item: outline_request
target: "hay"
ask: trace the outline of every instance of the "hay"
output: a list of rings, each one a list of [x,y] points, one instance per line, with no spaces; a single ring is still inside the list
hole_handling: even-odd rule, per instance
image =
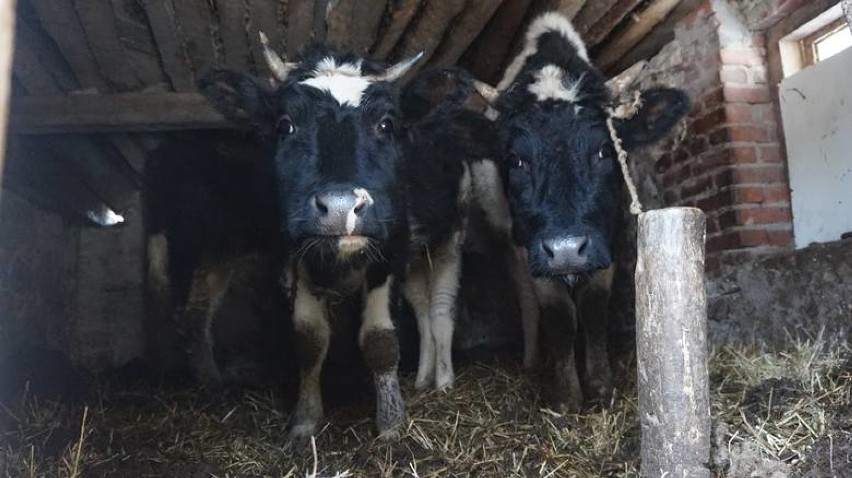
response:
[[[369,403],[329,410],[329,421],[309,449],[295,457],[287,447],[288,408],[275,394],[255,391],[234,392],[211,400],[194,391],[177,391],[158,388],[105,386],[89,401],[88,410],[23,397],[18,408],[0,410],[0,476],[213,476],[340,477],[381,476],[434,477],[457,476],[522,476],[567,477],[638,476],[639,432],[632,367],[622,367],[617,382],[625,386],[608,409],[564,416],[547,409],[536,384],[512,363],[497,360],[460,367],[456,388],[448,393],[413,391],[413,377],[404,377],[410,419],[402,439],[390,445],[374,440]],[[820,342],[794,343],[786,353],[771,353],[757,346],[723,347],[714,352],[711,363],[714,417],[728,425],[721,439],[734,461],[739,444],[747,443],[763,458],[779,460],[801,471],[823,457],[813,455],[814,444],[831,437],[835,441],[850,429],[837,429],[837,414],[849,409],[852,386],[848,349],[827,350]],[[834,451],[834,469],[850,458]]]

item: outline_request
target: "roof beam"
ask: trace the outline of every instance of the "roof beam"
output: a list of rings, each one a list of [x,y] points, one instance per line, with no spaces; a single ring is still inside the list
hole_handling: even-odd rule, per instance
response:
[[[12,133],[33,134],[43,134],[85,132],[128,132],[215,128],[229,127],[229,123],[212,107],[202,95],[195,93],[162,93],[152,94],[129,93],[104,95],[32,96],[13,98],[8,126]]]
[[[655,27],[661,23],[672,10],[680,4],[680,0],[654,0],[647,8],[637,14],[634,22],[603,47],[595,59],[595,63],[602,71],[609,71],[627,53],[638,43],[648,35]]]
[[[585,25],[581,24],[580,33],[589,48],[600,43],[610,35],[617,25],[619,25],[629,13],[633,11],[643,0],[618,0],[605,14],[594,23],[583,29]],[[584,12],[579,13],[582,16]]]
[[[433,64],[444,67],[455,64],[482,31],[504,0],[478,0],[474,2],[469,2],[437,50],[433,59]]]

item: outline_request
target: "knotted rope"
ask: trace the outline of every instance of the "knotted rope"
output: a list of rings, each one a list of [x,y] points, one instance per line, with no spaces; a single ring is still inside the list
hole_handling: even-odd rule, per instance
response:
[[[611,138],[615,149],[621,169],[623,178],[631,198],[630,209],[630,213],[637,216],[643,212],[643,208],[639,199],[637,189],[630,172],[627,162],[628,154],[623,147],[622,140],[618,135],[615,126],[615,119],[624,120],[634,117],[642,106],[641,93],[636,91],[632,102],[627,102],[620,104],[617,108],[607,108],[608,117],[607,124]]]

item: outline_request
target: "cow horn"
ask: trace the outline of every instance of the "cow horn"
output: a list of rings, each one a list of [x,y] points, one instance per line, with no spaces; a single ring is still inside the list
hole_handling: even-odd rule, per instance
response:
[[[268,38],[264,32],[259,31],[259,35],[264,57],[273,75],[278,81],[283,83],[286,79],[288,74],[299,64],[283,61],[279,55],[270,47]]]
[[[496,102],[500,94],[498,89],[486,83],[479,80],[474,80],[474,87],[477,92],[484,98],[486,102],[492,105]]]
[[[374,81],[385,81],[392,82],[397,80],[406,74],[424,55],[424,51],[420,51],[414,55],[389,67],[382,73],[371,77]]]

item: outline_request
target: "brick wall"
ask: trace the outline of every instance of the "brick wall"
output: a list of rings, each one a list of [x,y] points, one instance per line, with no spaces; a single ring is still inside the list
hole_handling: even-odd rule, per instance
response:
[[[693,105],[680,136],[659,147],[648,157],[653,159],[653,180],[661,206],[692,206],[702,208],[708,214],[707,247],[708,269],[712,270],[725,263],[735,263],[745,258],[791,248],[793,239],[789,189],[785,162],[773,95],[767,83],[766,50],[762,35],[753,32],[740,6],[721,0],[706,0],[677,26],[674,41],[652,59],[641,83],[643,87],[659,84],[682,88],[691,96]]]

